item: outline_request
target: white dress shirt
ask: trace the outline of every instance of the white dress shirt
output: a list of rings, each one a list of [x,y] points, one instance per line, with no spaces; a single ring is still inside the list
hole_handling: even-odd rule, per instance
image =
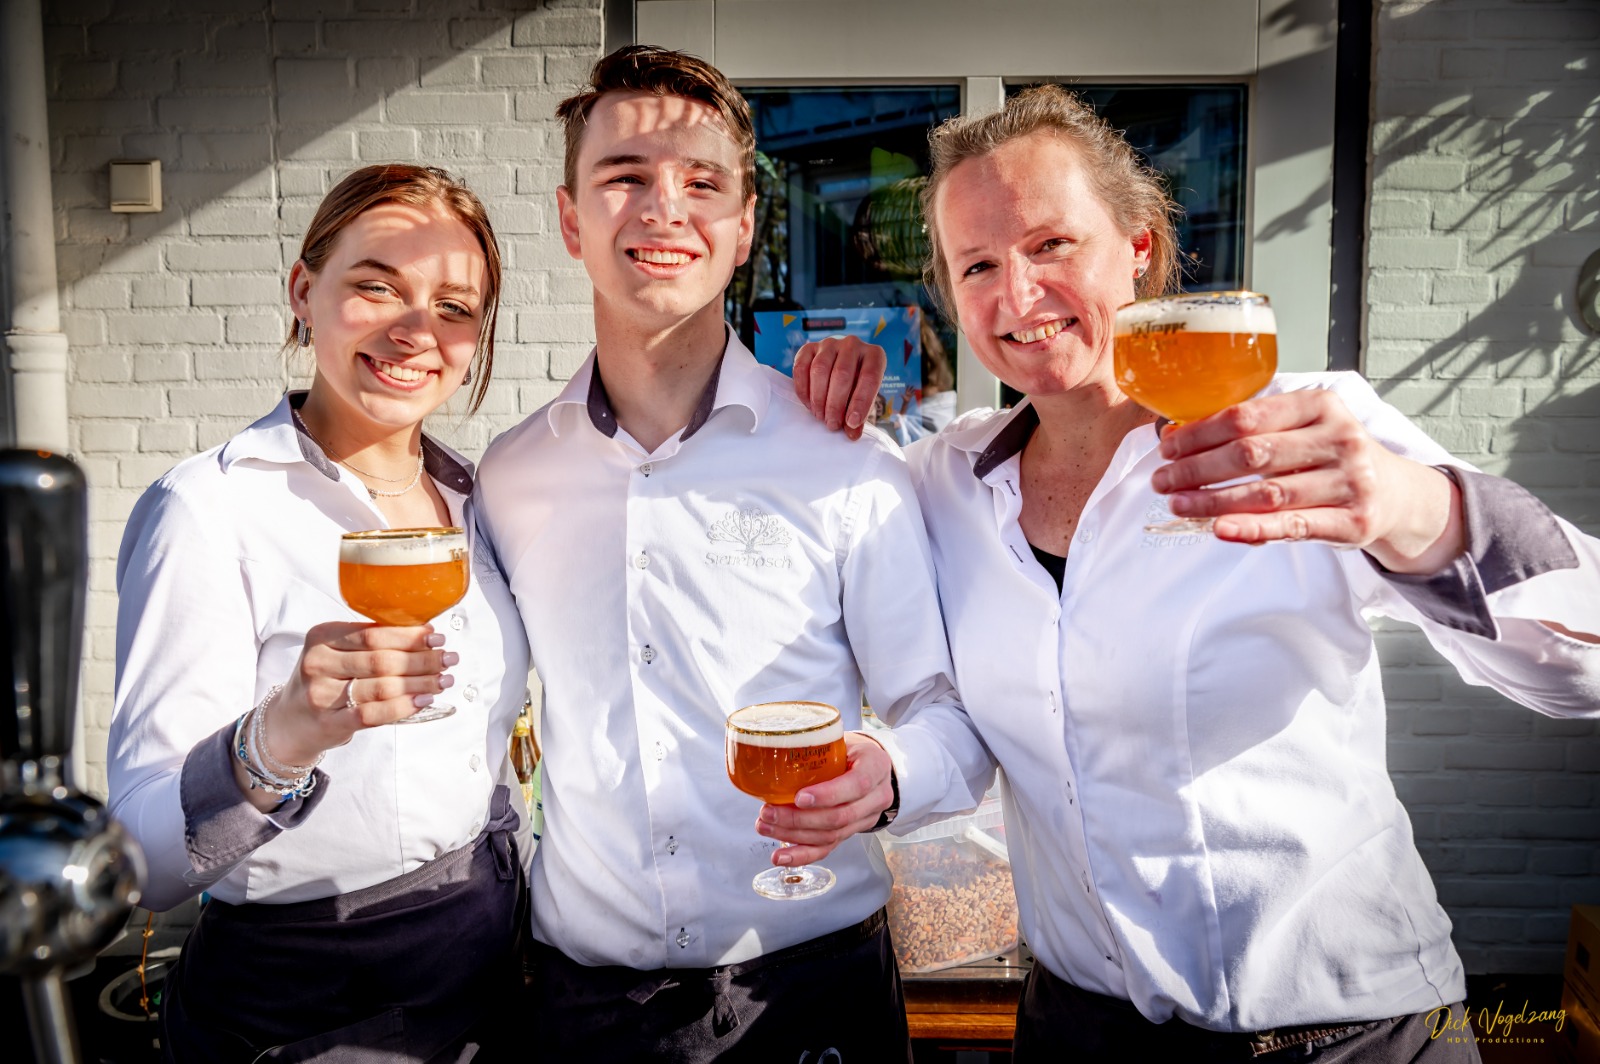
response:
[[[939,732],[970,736],[970,724],[955,704],[924,530],[902,455],[875,431],[854,443],[822,428],[792,395],[792,385],[730,339],[719,370],[686,428],[649,453],[617,425],[590,357],[557,399],[493,442],[482,460],[478,490],[480,521],[510,579],[544,689],[542,732],[544,829],[532,874],[534,935],[581,963],[651,970],[736,963],[860,922],[886,902],[891,883],[876,839],[857,835],[828,856],[839,884],[820,898],[787,904],[765,900],[750,888],[776,845],[753,830],[760,801],[734,789],[724,770],[724,723],[733,709],[761,702],[797,699],[835,704],[849,729],[859,727],[863,685],[876,713],[901,728],[886,744],[896,762],[903,807],[914,815],[973,807],[993,772],[985,751],[954,763]]]
[[[1153,1022],[1179,1018],[1208,1029],[1244,1031],[1411,1014],[1463,999],[1464,979],[1449,928],[1386,770],[1386,728],[1379,662],[1366,613],[1415,622],[1470,683],[1486,684],[1548,715],[1592,716],[1600,711],[1600,648],[1557,634],[1534,618],[1600,632],[1600,546],[1523,495],[1572,567],[1508,583],[1490,558],[1462,560],[1449,586],[1484,585],[1457,610],[1419,608],[1427,580],[1384,577],[1363,553],[1314,544],[1236,545],[1205,536],[1150,537],[1141,526],[1171,515],[1149,478],[1162,463],[1154,425],[1125,437],[1082,512],[1060,590],[1032,554],[1021,527],[1020,449],[1036,419],[1028,406],[971,414],[908,452],[932,542],[958,686],[971,719],[1002,766],[1008,839],[1025,940],[1048,970],[1085,989],[1130,1000]],[[1401,454],[1429,464],[1459,464],[1352,374],[1285,374],[1268,389],[1332,388],[1380,441]]]
[[[515,780],[508,766],[508,738],[526,689],[527,647],[511,598],[490,554],[475,538],[469,590],[462,602],[432,623],[461,661],[449,671],[456,682],[438,698],[458,707],[449,719],[364,730],[325,756],[313,807],[294,817],[260,815],[238,792],[231,814],[241,841],[195,839],[215,827],[185,816],[197,796],[180,794],[186,759],[292,674],[309,628],[325,621],[365,621],[342,602],[338,584],[339,535],[388,525],[359,479],[332,463],[295,425],[287,395],[275,410],[224,444],[180,463],[148,489],[130,516],[118,560],[117,694],[108,752],[112,811],[139,841],[151,868],[143,904],[163,910],[204,889],[223,901],[285,903],[337,895],[390,880],[473,840],[484,826],[494,785]],[[457,523],[470,528],[471,465],[429,438],[424,445],[425,461]],[[208,853],[226,855],[195,866],[197,840]]]

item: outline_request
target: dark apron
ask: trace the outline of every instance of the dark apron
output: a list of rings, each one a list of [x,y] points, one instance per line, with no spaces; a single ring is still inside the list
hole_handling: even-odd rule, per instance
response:
[[[1479,1057],[1470,1029],[1461,1037],[1438,1037],[1426,1013],[1363,1022],[1302,1025],[1255,1032],[1216,1032],[1192,1026],[1175,1017],[1159,1024],[1146,1020],[1131,1002],[1084,990],[1054,975],[1036,960],[1025,982],[1018,1010],[1013,1052],[1015,1064],[1055,1064],[1066,1059],[1078,1064],[1123,1064],[1127,1061],[1180,1061],[1186,1064],[1240,1064],[1303,1061],[1318,1064],[1478,1064]],[[1451,1018],[1465,1016],[1464,1005],[1451,1006]]]
[[[228,904],[212,899],[204,908],[167,981],[161,1009],[164,1059],[181,1064],[222,1064],[273,1061],[330,1064],[399,1064],[413,1062],[488,1061],[499,1051],[497,1026],[508,1019],[521,987],[521,947],[528,921],[527,890],[513,834],[519,820],[503,784],[492,795],[489,824],[475,841],[398,878],[352,893],[295,904]]]
[[[711,968],[644,971],[618,966],[584,966],[537,940],[530,945],[531,980],[525,1020],[546,1060],[614,1064],[713,1064],[911,1064],[911,1050],[901,982],[884,909],[859,924],[734,965]]]

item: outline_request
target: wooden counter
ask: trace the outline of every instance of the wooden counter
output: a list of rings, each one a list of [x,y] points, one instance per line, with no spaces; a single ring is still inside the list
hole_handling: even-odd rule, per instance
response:
[[[1025,951],[1015,950],[999,958],[925,974],[903,976],[906,1006],[911,1037],[915,1040],[935,1040],[943,1042],[979,1042],[1009,1047],[1014,1032],[1015,1014],[1023,982],[1032,959]]]

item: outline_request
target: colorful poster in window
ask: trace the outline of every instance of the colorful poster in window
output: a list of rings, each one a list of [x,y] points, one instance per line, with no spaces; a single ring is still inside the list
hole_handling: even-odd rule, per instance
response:
[[[887,366],[874,414],[876,424],[903,444],[927,434],[922,425],[921,307],[898,306],[754,312],[755,356],[762,363],[791,375],[796,354],[804,344],[834,336],[854,336],[885,349]]]

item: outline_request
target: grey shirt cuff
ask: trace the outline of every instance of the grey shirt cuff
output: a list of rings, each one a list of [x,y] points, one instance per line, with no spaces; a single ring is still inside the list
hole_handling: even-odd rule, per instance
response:
[[[309,796],[287,800],[267,815],[254,807],[239,787],[232,769],[234,724],[229,724],[195,746],[186,758],[180,776],[180,801],[185,819],[185,846],[193,869],[202,874],[226,870],[285,829],[295,827],[309,815],[325,793],[328,781],[320,769],[314,771],[316,786]]]
[[[1445,568],[1429,576],[1392,573],[1367,554],[1368,561],[1429,621],[1487,639],[1499,639],[1499,628],[1487,604],[1488,595],[1548,571],[1577,567],[1580,560],[1552,512],[1526,489],[1505,478],[1440,465],[1436,467],[1460,488],[1467,547]]]

